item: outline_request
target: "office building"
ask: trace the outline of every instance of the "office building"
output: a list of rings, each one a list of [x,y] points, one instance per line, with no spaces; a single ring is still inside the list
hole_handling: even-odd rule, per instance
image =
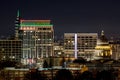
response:
[[[58,41],[56,42],[54,42],[54,48],[53,46],[54,52],[54,57],[63,57],[63,48],[64,50],[62,42]]]
[[[45,58],[51,56],[55,55],[54,54],[53,51],[54,35],[53,25],[50,22],[50,20],[20,20],[20,38],[22,39],[23,43],[23,51],[22,56],[23,60],[22,58],[23,61],[21,61],[27,64],[36,63],[36,61],[40,58]]]
[[[14,37],[12,36],[5,38],[2,39],[1,37],[0,42],[0,60],[10,60],[14,61],[12,60],[19,62],[21,61],[22,53],[22,40],[21,40],[18,38],[19,36],[18,32],[19,34],[19,23],[20,25],[19,20],[20,20],[19,11],[17,13],[17,17],[15,23],[15,36]]]
[[[64,36],[64,53],[66,57],[75,57],[75,58],[79,57],[83,57],[87,59],[91,58],[89,59],[91,59],[93,54],[95,50],[95,47],[97,42],[98,34],[96,33],[65,33]]]
[[[21,60],[21,58],[22,54],[21,56],[22,50],[22,41],[20,40],[14,40],[16,39],[12,40],[4,39],[6,40],[0,40],[0,59],[3,60],[12,60],[20,62]]]

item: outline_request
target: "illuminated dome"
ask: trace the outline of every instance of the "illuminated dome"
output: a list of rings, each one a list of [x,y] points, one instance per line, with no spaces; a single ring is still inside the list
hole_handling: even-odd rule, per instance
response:
[[[97,40],[97,46],[104,46],[109,45],[108,41],[104,34],[104,31],[102,30],[100,38]]]
[[[108,42],[108,39],[105,37],[103,29],[101,33],[100,40],[103,42]]]
[[[110,58],[112,54],[112,51],[110,50],[112,50],[109,44],[107,39],[104,34],[104,31],[102,29],[101,35],[97,42],[97,44],[95,48],[96,50],[95,57],[104,58]]]

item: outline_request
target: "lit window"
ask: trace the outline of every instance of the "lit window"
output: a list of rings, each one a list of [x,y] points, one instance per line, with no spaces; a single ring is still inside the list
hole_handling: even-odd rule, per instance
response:
[[[61,53],[62,52],[58,52],[59,56]]]
[[[85,45],[88,45],[88,43],[85,43]]]
[[[29,30],[29,27],[27,27],[27,30]]]
[[[57,50],[56,47],[55,50]]]
[[[70,43],[70,41],[67,42]]]
[[[30,29],[33,29],[31,26]]]

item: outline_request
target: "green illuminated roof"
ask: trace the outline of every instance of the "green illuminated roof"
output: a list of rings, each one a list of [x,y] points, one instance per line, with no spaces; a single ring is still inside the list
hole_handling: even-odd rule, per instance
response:
[[[54,25],[50,24],[50,20],[21,20],[20,26],[22,27],[25,26],[30,27],[34,26],[39,27],[45,26],[52,27]]]
[[[19,25],[22,27],[26,26],[29,27],[36,27],[34,26],[39,27],[44,27],[42,26],[52,27],[54,25],[44,25],[38,24],[40,25],[36,24],[32,25],[27,24],[29,25],[21,24]]]
[[[20,24],[25,25],[49,25],[51,23],[39,22],[23,22]]]

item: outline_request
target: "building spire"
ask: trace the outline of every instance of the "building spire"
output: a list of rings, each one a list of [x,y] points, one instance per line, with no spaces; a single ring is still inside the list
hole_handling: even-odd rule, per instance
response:
[[[101,31],[101,36],[104,36],[104,30]]]
[[[20,13],[18,9],[17,13],[17,17],[20,17]]]
[[[17,12],[17,16],[15,22],[15,38],[18,39],[19,35],[20,22],[20,13],[18,9]]]

